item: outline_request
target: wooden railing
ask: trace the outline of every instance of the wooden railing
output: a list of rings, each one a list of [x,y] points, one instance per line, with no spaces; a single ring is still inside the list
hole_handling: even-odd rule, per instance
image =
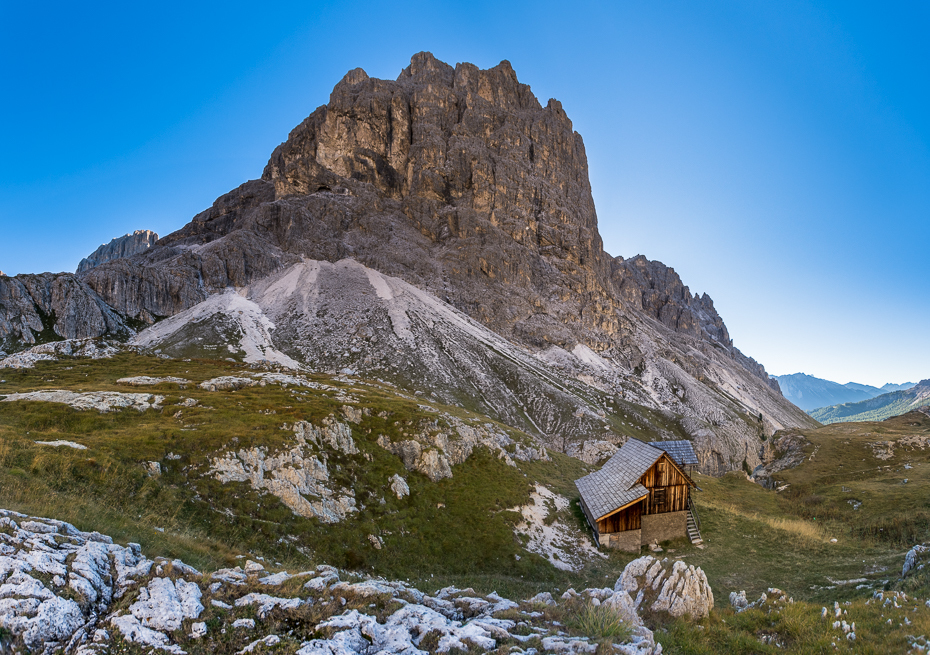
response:
[[[700,532],[701,524],[699,516],[697,512],[696,507],[689,493],[688,502],[688,508],[694,518],[695,524]]]

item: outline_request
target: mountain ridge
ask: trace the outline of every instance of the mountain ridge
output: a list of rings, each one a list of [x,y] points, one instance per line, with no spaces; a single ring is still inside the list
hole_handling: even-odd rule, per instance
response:
[[[402,281],[457,310],[519,349],[538,354],[556,348],[554,360],[545,363],[579,379],[590,389],[552,411],[559,415],[604,411],[602,395],[661,412],[669,434],[695,439],[706,472],[757,466],[761,437],[783,427],[815,424],[785,400],[762,366],[736,349],[709,296],[692,295],[672,268],[640,256],[625,260],[603,252],[581,138],[556,99],[543,107],[506,61],[487,71],[466,63],[450,66],[419,52],[396,80],[376,80],[355,68],[336,85],[328,103],[315,110],[273,152],[260,180],[252,180],[224,195],[192,221],[142,253],[106,262],[77,276],[59,275],[87,305],[99,301],[110,308],[118,326],[99,319],[75,327],[66,322],[68,298],[59,294],[38,312],[21,291],[19,304],[2,303],[5,288],[0,280],[0,338],[27,343],[55,316],[54,333],[61,337],[94,336],[156,324],[233,289],[248,295],[257,283],[309,261],[336,263],[347,261]],[[317,318],[304,314],[277,318],[282,327],[268,330],[275,349],[292,353],[334,337],[306,330]],[[334,351],[332,360],[370,373],[364,360],[397,356],[382,343],[371,346],[360,359],[352,350]],[[357,315],[381,315],[372,286],[355,285]],[[587,427],[562,434],[541,429],[536,433],[547,442],[595,438]],[[211,313],[210,338],[229,339],[229,319]],[[350,311],[332,325],[355,334],[366,327]],[[495,375],[506,379],[526,369],[505,357]],[[522,388],[517,405],[528,406],[544,378]],[[470,393],[474,402],[482,403],[487,378],[479,375]],[[465,380],[474,367],[462,359],[448,375]],[[603,363],[561,356],[580,348],[596,355]],[[428,370],[433,363],[415,349],[412,369]],[[507,409],[483,403],[492,416],[503,416]],[[527,422],[535,424],[548,410],[540,406]],[[608,441],[624,438],[608,429]],[[399,380],[413,390],[418,380]],[[497,356],[486,354],[483,367]]]
[[[874,421],[884,420],[916,410],[930,403],[930,379],[921,381],[909,389],[894,391],[876,396],[859,402],[840,404],[820,408],[810,412],[811,416],[822,423]]]
[[[131,256],[149,248],[158,241],[158,236],[155,232],[148,230],[137,230],[123,236],[115,238],[99,247],[92,253],[80,261],[76,270],[77,274],[83,273],[105,262],[120,258]]]
[[[830,406],[867,400],[891,391],[903,390],[912,387],[915,383],[905,383],[901,384],[887,383],[880,388],[853,382],[842,384],[801,373],[796,373],[788,375],[773,376],[779,383],[785,397],[803,410],[808,411]]]

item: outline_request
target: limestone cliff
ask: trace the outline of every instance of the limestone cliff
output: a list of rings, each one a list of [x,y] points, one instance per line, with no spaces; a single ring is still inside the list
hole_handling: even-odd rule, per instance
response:
[[[125,321],[88,286],[74,275],[45,273],[38,275],[23,274],[12,277],[0,277],[0,344],[4,349],[17,350],[44,340],[67,339],[130,334]]]
[[[150,230],[139,230],[114,239],[98,248],[89,256],[81,260],[76,271],[79,275],[103,263],[117,259],[131,256],[144,251],[154,245],[158,240],[158,235]]]

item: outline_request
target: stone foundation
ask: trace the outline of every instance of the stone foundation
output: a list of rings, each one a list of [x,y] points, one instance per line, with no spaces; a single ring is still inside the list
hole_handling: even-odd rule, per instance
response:
[[[600,545],[610,548],[631,552],[639,552],[642,544],[641,537],[641,530],[637,529],[620,532],[603,534],[599,535],[599,541]]]
[[[641,531],[642,545],[674,539],[687,536],[687,511],[674,512],[646,515],[641,516]]]

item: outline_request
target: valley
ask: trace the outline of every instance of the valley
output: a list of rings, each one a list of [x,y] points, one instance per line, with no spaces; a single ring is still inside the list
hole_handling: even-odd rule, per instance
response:
[[[829,406],[820,408],[811,412],[811,416],[825,424],[854,421],[881,421],[910,412],[920,410],[930,404],[930,381],[924,380],[913,387],[884,394],[860,402]]]

